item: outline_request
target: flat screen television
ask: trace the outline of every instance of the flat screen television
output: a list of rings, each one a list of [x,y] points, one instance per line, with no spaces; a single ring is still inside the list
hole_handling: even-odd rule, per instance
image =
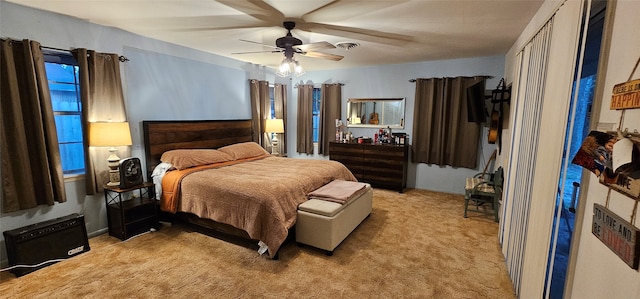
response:
[[[486,120],[485,93],[485,80],[480,80],[480,81],[470,86],[466,89],[467,97],[467,110],[468,122],[484,123]]]

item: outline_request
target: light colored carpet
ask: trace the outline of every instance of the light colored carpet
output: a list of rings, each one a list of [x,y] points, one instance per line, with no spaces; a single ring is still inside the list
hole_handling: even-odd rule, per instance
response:
[[[91,251],[18,278],[7,272],[1,272],[0,297],[11,298],[283,298],[515,298],[497,239],[498,224],[489,217],[478,214],[470,214],[470,218],[463,218],[463,196],[419,190],[409,190],[402,194],[391,191],[375,189],[373,212],[335,251],[333,256],[326,256],[323,251],[304,246],[299,248],[293,241],[284,245],[280,252],[280,259],[275,261],[258,255],[256,251],[198,233],[180,225],[175,225],[122,242],[106,234],[90,239]]]

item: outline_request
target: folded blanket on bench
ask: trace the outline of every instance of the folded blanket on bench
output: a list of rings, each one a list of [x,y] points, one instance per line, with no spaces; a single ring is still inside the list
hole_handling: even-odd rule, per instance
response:
[[[348,181],[340,180],[335,180],[309,193],[308,196],[309,199],[317,199],[329,201],[334,202],[341,204],[345,204],[361,195],[365,191],[368,184],[359,182]]]

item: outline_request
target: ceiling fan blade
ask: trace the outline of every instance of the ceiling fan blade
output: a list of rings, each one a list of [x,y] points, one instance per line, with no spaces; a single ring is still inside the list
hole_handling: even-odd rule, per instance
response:
[[[343,59],[345,57],[344,56],[326,53],[318,52],[305,52],[301,53],[298,53],[308,57],[319,58],[336,61],[339,61]]]
[[[279,25],[285,17],[284,14],[264,1],[262,0],[245,1],[229,0],[218,0],[217,2],[225,5],[242,12],[253,17],[257,19],[265,22],[272,25]]]
[[[393,45],[402,45],[414,40],[415,39],[411,36],[367,29],[349,27],[318,23],[312,23],[301,24],[300,29],[312,32],[336,36],[377,43]]]
[[[248,40],[240,39],[240,41],[251,43],[258,44],[263,46],[272,48],[280,50],[281,48],[274,46],[261,43],[253,41]]]
[[[307,44],[299,45],[294,47],[306,52],[309,51],[313,51],[327,49],[332,49],[336,48],[334,45],[328,42],[324,41],[320,42],[316,42]]]

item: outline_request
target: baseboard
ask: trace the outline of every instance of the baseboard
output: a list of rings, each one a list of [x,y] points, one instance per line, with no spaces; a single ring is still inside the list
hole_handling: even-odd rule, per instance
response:
[[[99,230],[89,233],[88,234],[88,238],[92,238],[103,234],[106,233],[108,233],[108,227],[104,227],[106,228],[100,229]]]

